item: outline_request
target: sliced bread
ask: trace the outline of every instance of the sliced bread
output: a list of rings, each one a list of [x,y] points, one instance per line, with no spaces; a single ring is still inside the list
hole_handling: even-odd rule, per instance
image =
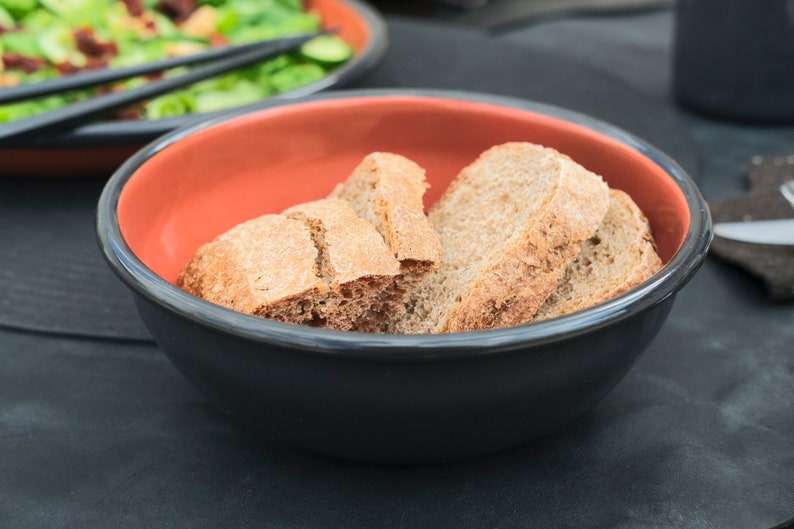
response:
[[[608,208],[610,190],[601,178],[555,150],[534,144],[514,142],[496,146],[488,150],[462,171],[427,214],[442,242],[442,256],[438,267],[423,279],[412,292],[408,312],[393,328],[395,332],[415,334],[464,331],[509,326],[529,321],[563,277],[567,266],[578,254],[583,241],[591,237],[598,227]]]
[[[613,189],[610,193],[609,209],[595,235],[584,242],[577,258],[568,266],[563,280],[540,308],[534,319],[542,320],[578,311],[608,300],[631,289],[655,274],[663,265],[657,253],[648,221],[631,197],[622,191]]]
[[[359,216],[374,225],[392,250],[405,275],[421,275],[435,268],[441,253],[441,242],[425,214],[423,202],[423,196],[428,186],[424,170],[414,162],[400,155],[376,151],[366,156],[346,181],[335,189],[331,196],[347,200]]]
[[[404,293],[399,289],[396,282],[400,275],[400,266],[390,249],[373,225],[359,217],[347,201],[335,197],[298,205],[288,209],[283,214],[289,218],[302,221],[309,227],[314,244],[319,251],[317,270],[327,288],[325,298],[319,304],[318,316],[323,326],[336,329],[370,332],[379,331],[403,310]]]
[[[309,227],[305,223],[278,215],[266,215],[241,223],[200,248],[178,276],[177,285],[184,290],[206,300],[243,313],[294,323],[311,324],[315,318],[317,305],[329,288],[317,273],[318,251],[314,244]]]
[[[440,242],[424,212],[422,200],[427,186],[424,170],[403,156],[387,153],[373,153],[364,158],[345,183],[339,185],[329,198],[291,207],[279,215],[267,215],[241,224],[200,248],[179,276],[178,285],[190,293],[235,310],[286,322],[365,332],[382,332],[405,311],[406,291],[420,278],[435,267],[440,255]]]
[[[267,215],[242,223],[200,248],[179,276],[177,283],[183,289],[204,299],[241,312],[286,322],[343,330],[377,331],[393,318],[395,311],[402,310],[403,294],[394,288],[394,282],[399,273],[399,264],[373,226],[358,217],[345,200],[329,199],[303,204],[286,210],[283,215]]]

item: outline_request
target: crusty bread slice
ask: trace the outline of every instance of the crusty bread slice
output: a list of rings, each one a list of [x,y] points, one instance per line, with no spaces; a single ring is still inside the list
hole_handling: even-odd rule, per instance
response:
[[[436,266],[440,253],[440,242],[424,212],[422,199],[427,186],[424,170],[411,160],[392,153],[371,153],[359,164],[345,183],[339,185],[328,199],[301,204],[288,209],[280,216],[270,215],[241,224],[199,250],[179,276],[178,285],[197,296],[246,313],[287,322],[308,324],[342,330],[381,332],[405,311],[406,291],[421,277]]]
[[[488,150],[462,171],[429,212],[429,218],[442,240],[442,257],[437,269],[426,276],[412,293],[408,313],[394,327],[394,332],[415,333],[455,332],[508,326],[528,322],[561,280],[567,266],[577,255],[583,241],[592,236],[608,209],[609,189],[601,178],[555,150],[532,144],[515,142],[496,146]]]
[[[383,237],[400,263],[402,272],[407,275],[416,274],[421,275],[435,268],[441,253],[441,242],[425,214],[423,202],[423,196],[428,186],[424,170],[414,162],[400,155],[382,152],[375,152],[366,156],[345,182],[337,186],[331,195],[348,201],[360,217],[371,223]]]
[[[345,200],[328,199],[303,204],[288,209],[281,215],[267,215],[242,223],[200,248],[179,276],[177,283],[183,289],[204,299],[241,312],[286,322],[343,330],[379,331],[403,309],[404,294],[393,285],[400,274],[399,263],[374,227],[359,217]]]
[[[317,274],[318,253],[306,224],[280,215],[264,215],[238,225],[201,247],[178,276],[177,285],[188,292],[209,301],[240,312],[295,323],[312,323],[318,300],[323,298],[328,288]]]
[[[542,320],[578,311],[608,300],[631,289],[655,274],[663,265],[657,253],[648,221],[640,209],[626,192],[613,189],[610,193],[610,207],[594,236],[583,242],[579,256],[569,265],[563,280],[539,310],[534,319]]]
[[[329,198],[295,206],[286,210],[283,215],[303,222],[310,228],[313,241],[319,251],[318,266],[319,274],[328,288],[325,299],[319,304],[318,314],[323,326],[336,329],[375,332],[380,330],[402,311],[404,294],[395,282],[400,277],[400,265],[381,236],[370,223],[360,218],[346,200]]]

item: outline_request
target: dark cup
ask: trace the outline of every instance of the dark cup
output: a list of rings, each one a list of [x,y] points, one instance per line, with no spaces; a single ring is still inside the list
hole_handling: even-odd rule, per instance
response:
[[[674,92],[681,103],[696,110],[722,117],[746,121],[769,122],[794,122],[794,0],[677,0],[674,46]]]

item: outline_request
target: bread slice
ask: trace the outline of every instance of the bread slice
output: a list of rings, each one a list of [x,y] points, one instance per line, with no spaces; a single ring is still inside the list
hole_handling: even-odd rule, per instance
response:
[[[403,303],[408,301],[408,295],[425,275],[436,268],[441,256],[441,242],[424,211],[423,196],[428,186],[424,169],[411,160],[397,154],[382,152],[375,152],[366,156],[345,182],[337,186],[331,196],[347,200],[359,215],[376,227],[400,263],[401,276],[395,281],[395,288],[403,293]],[[403,308],[394,312],[393,324],[405,312]],[[385,331],[392,332],[391,325]]]
[[[568,264],[577,256],[583,241],[591,237],[598,227],[608,208],[609,190],[601,178],[555,150],[534,144],[514,142],[492,147],[461,172],[427,215],[442,240],[442,257],[437,269],[426,276],[412,293],[408,313],[394,328],[395,332],[414,333],[455,332],[509,326],[528,322],[561,280]]]
[[[400,275],[399,264],[388,247],[372,225],[359,218],[347,202],[339,199],[330,199],[306,203],[289,209],[281,215],[267,215],[242,223],[200,248],[179,276],[177,285],[194,295],[229,308],[257,316],[287,322],[343,330],[377,331],[386,325],[403,307],[403,293],[394,287],[395,279]]]
[[[435,267],[440,257],[440,242],[424,212],[422,199],[427,186],[424,170],[412,161],[396,154],[373,153],[364,158],[345,183],[339,185],[328,199],[301,204],[288,209],[281,215],[269,215],[243,223],[200,249],[179,276],[177,284],[185,290],[205,299],[242,312],[287,322],[354,331],[381,332],[405,311],[406,292],[421,277]]]
[[[283,213],[286,217],[304,222],[309,227],[315,247],[319,250],[317,270],[327,288],[324,300],[319,303],[318,315],[323,326],[336,329],[369,332],[380,331],[403,310],[404,292],[398,288],[397,281],[400,275],[400,265],[381,236],[370,223],[360,218],[346,200],[330,198],[302,204],[288,209]]]
[[[594,236],[584,242],[579,255],[568,267],[563,280],[539,310],[534,319],[542,320],[578,311],[608,300],[631,289],[655,274],[663,265],[657,253],[650,226],[645,216],[629,195],[622,191],[613,189],[610,193],[610,207]]]
[[[401,271],[408,276],[420,276],[435,268],[441,253],[441,244],[439,238],[426,216],[423,203],[423,196],[428,186],[424,170],[414,162],[400,155],[376,151],[366,156],[346,181],[335,189],[331,196],[347,200],[359,216],[374,225],[392,250],[401,267]]]
[[[310,324],[315,322],[318,301],[324,297],[329,288],[317,274],[318,251],[313,242],[310,230],[305,223],[278,215],[264,215],[238,225],[201,247],[178,276],[177,285],[184,290],[206,300],[243,313],[294,323]]]

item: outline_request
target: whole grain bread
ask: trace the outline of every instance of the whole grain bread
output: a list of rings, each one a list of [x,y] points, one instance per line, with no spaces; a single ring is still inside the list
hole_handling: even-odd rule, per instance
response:
[[[655,274],[663,265],[657,252],[648,220],[629,195],[622,191],[613,189],[610,193],[609,209],[595,235],[584,242],[577,258],[568,266],[563,280],[541,307],[536,315],[535,320],[548,319],[584,309],[608,300],[629,290]]]
[[[331,195],[348,201],[359,215],[376,227],[394,253],[403,273],[421,275],[435,268],[441,253],[441,244],[437,234],[424,213],[423,196],[428,186],[424,169],[411,160],[397,154],[376,152],[366,156],[345,182],[337,186]]]
[[[329,198],[297,205],[286,210],[280,215],[267,215],[241,224],[200,248],[178,277],[177,286],[199,297],[245,313],[286,322],[343,330],[382,332],[404,313],[407,289],[435,266],[440,254],[440,243],[423,210],[422,198],[427,186],[423,169],[404,157],[387,153],[374,153],[365,158],[348,179]]]
[[[401,275],[395,281],[395,289],[403,294],[400,308],[396,310],[390,307],[388,311],[393,316],[384,331],[393,332],[393,325],[404,316],[409,292],[413,291],[419,281],[436,267],[441,255],[441,243],[424,210],[423,197],[428,186],[424,169],[411,160],[397,154],[382,152],[375,152],[366,156],[345,182],[337,186],[331,196],[347,200],[359,215],[375,227],[387,243],[400,263]]]
[[[598,227],[608,208],[610,190],[601,178],[555,150],[530,143],[515,142],[494,146],[462,171],[427,214],[442,242],[442,256],[438,267],[424,278],[412,292],[407,313],[392,329],[396,332],[413,334],[463,331],[510,326],[529,321],[562,279],[567,266],[578,254],[583,241],[591,237]]]
[[[392,251],[372,224],[360,218],[347,201],[335,197],[298,205],[283,211],[286,217],[304,222],[309,227],[314,244],[319,252],[316,268],[319,276],[327,288],[322,299],[317,302],[317,315],[320,325],[333,329],[372,332],[380,331],[404,310],[404,292],[399,288],[400,266]]]
[[[379,152],[368,155],[328,198],[291,207],[279,215],[266,215],[241,224],[200,248],[179,276],[177,284],[186,291],[223,306],[265,318],[335,329],[369,332],[426,333],[455,332],[508,326],[550,318],[586,308],[627,291],[654,274],[662,265],[646,218],[626,193],[608,188],[601,178],[555,150],[530,143],[513,142],[492,147],[462,171],[426,216],[421,201],[427,186],[423,169],[403,156]]]
[[[399,264],[388,247],[372,225],[359,218],[347,202],[339,199],[328,199],[303,204],[286,210],[283,215],[267,215],[242,223],[200,248],[179,276],[176,283],[183,289],[207,300],[241,312],[289,323],[304,324],[341,330],[377,331],[403,308],[403,293],[395,290],[394,281],[400,275]]]
[[[314,324],[317,302],[328,292],[328,286],[317,274],[318,251],[314,244],[309,227],[305,223],[278,215],[265,215],[240,224],[200,247],[178,276],[176,285],[190,293],[206,300],[243,313],[293,323]]]

